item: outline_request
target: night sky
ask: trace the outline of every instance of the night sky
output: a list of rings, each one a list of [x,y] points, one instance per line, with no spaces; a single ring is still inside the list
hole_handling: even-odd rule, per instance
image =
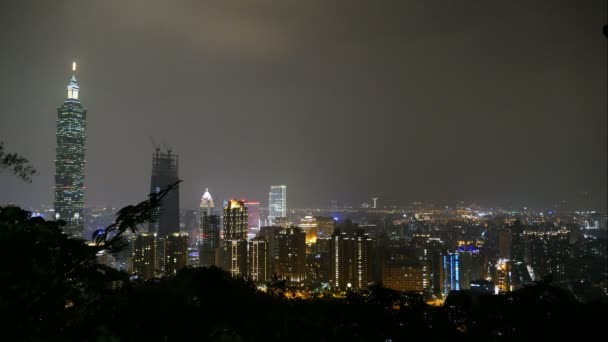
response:
[[[587,205],[605,212],[607,192],[607,41],[600,30],[607,21],[606,1],[360,1],[356,0],[334,1],[36,1],[0,1],[0,137],[7,149],[27,156],[40,172],[30,185],[6,173],[0,174],[0,204],[15,203],[27,207],[53,203],[56,109],[65,99],[72,60],[77,60],[81,102],[88,108],[85,205],[123,205],[145,199],[149,189],[153,147],[150,136],[179,153],[182,208],[196,208],[206,186],[218,200],[234,196],[260,201],[266,206],[270,184],[288,185],[288,207],[327,206],[332,199],[357,205],[371,197],[380,197],[379,205],[405,204],[415,200],[463,201],[489,205],[524,205],[550,207],[564,199],[572,206]]]

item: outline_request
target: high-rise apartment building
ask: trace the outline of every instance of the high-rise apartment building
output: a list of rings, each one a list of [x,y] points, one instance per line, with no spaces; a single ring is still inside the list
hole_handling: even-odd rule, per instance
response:
[[[166,195],[161,204],[154,214],[154,219],[149,225],[148,232],[152,233],[156,233],[159,238],[163,238],[174,233],[179,233],[180,227],[179,186]],[[178,156],[172,153],[170,149],[164,152],[157,147],[153,155],[151,183],[151,192],[159,192],[167,186],[178,181]]]
[[[224,268],[234,277],[243,276],[247,276],[247,243],[246,238],[248,223],[248,216],[246,208],[243,201],[235,200],[229,201],[224,209],[223,225],[224,237]]]
[[[272,185],[270,189],[269,196],[269,210],[268,217],[271,222],[275,222],[273,220],[280,217],[287,217],[287,202],[286,185]]]
[[[243,277],[247,276],[248,271],[247,266],[247,241],[244,239],[232,239],[224,241],[224,269],[231,274],[232,277]]]
[[[157,271],[156,266],[157,257],[156,252],[156,243],[154,234],[142,232],[137,235],[134,240],[132,246],[132,258],[131,273],[145,280],[154,278]]]
[[[306,235],[301,228],[293,227],[279,230],[275,242],[278,246],[278,266],[276,270],[278,275],[292,282],[300,282],[305,280],[306,274]]]
[[[407,260],[403,261],[390,261],[385,263],[382,273],[382,284],[388,288],[399,291],[418,292],[416,293],[425,294],[430,291],[430,271],[427,262],[423,260]]]
[[[332,235],[331,239],[329,256],[330,260],[330,279],[334,288],[342,290],[349,289],[361,289],[366,288],[369,282],[369,259],[372,243],[371,237],[360,228],[350,233],[342,232],[337,229]]]
[[[216,215],[208,215],[206,211],[202,211],[201,222],[201,230],[199,242],[199,264],[206,267],[213,266],[221,267],[220,256],[220,218]]]
[[[443,282],[441,291],[444,296],[448,295],[450,291],[457,291],[461,290],[461,274],[460,257],[459,253],[453,253],[447,252],[442,257],[442,268],[443,276],[442,278]]]
[[[262,238],[255,238],[248,242],[248,274],[251,280],[256,283],[263,283],[268,281],[270,272],[269,267],[269,260],[268,245],[267,241]]]
[[[87,110],[79,100],[79,87],[75,75],[73,74],[67,87],[67,98],[57,110],[58,116],[56,137],[57,143],[56,148],[54,197],[55,219],[67,221],[63,229],[69,235],[83,237],[84,223],[83,211],[84,197],[85,155],[86,121]],[[73,63],[73,73],[77,66]]]
[[[164,242],[164,276],[173,276],[182,268],[186,267],[188,259],[188,235],[184,233],[173,233],[165,237]]]

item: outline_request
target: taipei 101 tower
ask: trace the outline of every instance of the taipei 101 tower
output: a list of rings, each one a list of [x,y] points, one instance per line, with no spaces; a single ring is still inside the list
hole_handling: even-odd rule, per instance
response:
[[[55,165],[55,180],[54,197],[55,219],[67,221],[63,228],[64,232],[75,237],[83,237],[84,223],[83,213],[84,193],[85,152],[86,120],[87,109],[79,102],[79,86],[76,79],[76,63],[74,62],[72,68],[72,74],[67,87],[67,98],[57,110],[58,116],[56,137],[57,141]]]

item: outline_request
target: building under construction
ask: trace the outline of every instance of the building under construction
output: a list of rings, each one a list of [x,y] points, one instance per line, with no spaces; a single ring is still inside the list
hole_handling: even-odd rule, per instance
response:
[[[148,231],[151,233],[156,233],[158,238],[163,238],[174,233],[179,233],[180,229],[179,222],[180,218],[179,193],[179,187],[177,187],[167,194],[162,201],[161,205],[154,214],[153,220],[149,225]],[[157,146],[153,155],[151,182],[151,192],[159,192],[168,185],[178,181],[178,156],[172,153],[172,149],[167,149],[165,153]]]

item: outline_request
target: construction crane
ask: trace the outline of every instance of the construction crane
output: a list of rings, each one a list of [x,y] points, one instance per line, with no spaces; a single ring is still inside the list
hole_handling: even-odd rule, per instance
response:
[[[160,145],[156,143],[155,139],[151,136],[149,136],[150,141],[154,147],[157,154],[158,153],[160,152]]]

